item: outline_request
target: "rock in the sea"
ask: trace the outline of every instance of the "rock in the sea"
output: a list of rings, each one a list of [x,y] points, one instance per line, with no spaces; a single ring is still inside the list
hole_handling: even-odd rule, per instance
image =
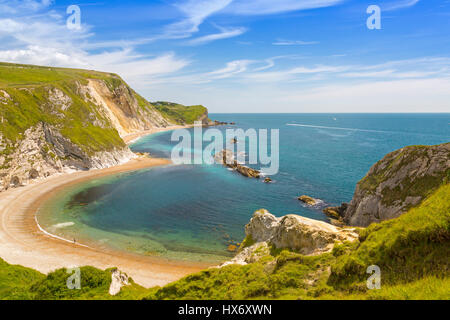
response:
[[[225,166],[238,172],[242,175],[246,177],[259,179],[261,175],[260,171],[240,164],[235,160],[235,156],[233,152],[230,150],[221,150],[223,151],[217,153],[214,158],[215,158],[216,163],[219,163],[224,165]]]
[[[289,215],[279,218],[277,218],[265,210],[259,210],[254,215],[250,222],[246,227],[246,236],[251,238],[256,242],[266,242],[273,245],[277,248],[288,248],[306,255],[313,255],[331,251],[336,242],[351,241],[357,240],[358,236],[353,229],[346,229],[337,227],[327,223],[295,215]]]
[[[341,206],[333,207],[328,207],[324,209],[323,210],[324,213],[331,218],[339,220],[340,219],[342,219],[348,207],[348,204],[343,202]]]
[[[298,200],[310,206],[313,206],[317,204],[316,198],[315,200],[314,198],[304,195],[303,195],[299,197]]]
[[[272,181],[272,179],[268,177],[267,176],[264,180],[265,183],[271,183]]]

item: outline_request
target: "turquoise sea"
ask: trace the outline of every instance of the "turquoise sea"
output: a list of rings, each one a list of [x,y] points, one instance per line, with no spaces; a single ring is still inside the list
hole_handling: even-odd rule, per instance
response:
[[[350,201],[356,184],[374,163],[390,152],[408,145],[432,145],[450,141],[450,114],[211,114],[210,118],[221,121],[236,122],[235,128],[280,129],[280,169],[278,174],[272,177],[274,183],[266,184],[259,180],[246,178],[219,165],[172,165],[102,178],[69,188],[49,201],[41,210],[38,217],[40,224],[48,231],[63,237],[91,245],[178,260],[201,261],[214,263],[228,259],[232,254],[227,249],[229,245],[241,242],[244,237],[244,227],[256,209],[264,208],[278,216],[293,213],[320,220],[327,220],[322,211],[322,207]],[[164,132],[142,138],[131,147],[135,152],[149,152],[152,156],[169,158],[175,142],[171,142],[172,132]],[[306,207],[297,200],[298,196],[305,194],[322,200],[323,204],[313,208]],[[231,126],[216,127],[223,131]]]

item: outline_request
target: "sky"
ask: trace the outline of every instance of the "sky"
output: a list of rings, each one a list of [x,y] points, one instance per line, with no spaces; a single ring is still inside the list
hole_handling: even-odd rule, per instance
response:
[[[62,67],[91,69],[117,73],[137,91],[150,101],[172,101],[188,105],[203,104],[213,113],[244,113],[397,112],[450,112],[450,0],[185,0],[109,1],[82,0],[78,2],[53,0],[0,0],[0,61]],[[381,29],[369,29],[366,22],[373,14],[366,11],[371,4],[380,7]],[[75,29],[68,27],[67,22],[73,23],[73,11],[67,8],[76,4],[80,9],[80,27]]]

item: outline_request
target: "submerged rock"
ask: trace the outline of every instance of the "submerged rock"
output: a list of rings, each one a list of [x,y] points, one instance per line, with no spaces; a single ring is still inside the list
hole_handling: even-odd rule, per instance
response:
[[[298,200],[310,206],[313,206],[317,204],[317,200],[309,196],[303,195],[299,197]]]

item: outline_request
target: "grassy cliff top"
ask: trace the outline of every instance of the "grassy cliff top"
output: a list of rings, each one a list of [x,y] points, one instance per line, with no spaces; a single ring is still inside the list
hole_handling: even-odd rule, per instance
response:
[[[27,65],[6,63],[0,62],[0,87],[19,87],[38,86],[61,81],[73,80],[86,81],[86,79],[96,79],[114,81],[113,79],[121,81],[121,78],[117,75],[113,73],[108,73],[89,70],[78,69],[60,68],[29,65]]]
[[[207,117],[208,112],[207,108],[201,105],[187,106],[175,103],[159,101],[152,103],[158,111],[164,114],[170,119],[175,122],[180,124],[185,123],[192,124],[203,116]]]

